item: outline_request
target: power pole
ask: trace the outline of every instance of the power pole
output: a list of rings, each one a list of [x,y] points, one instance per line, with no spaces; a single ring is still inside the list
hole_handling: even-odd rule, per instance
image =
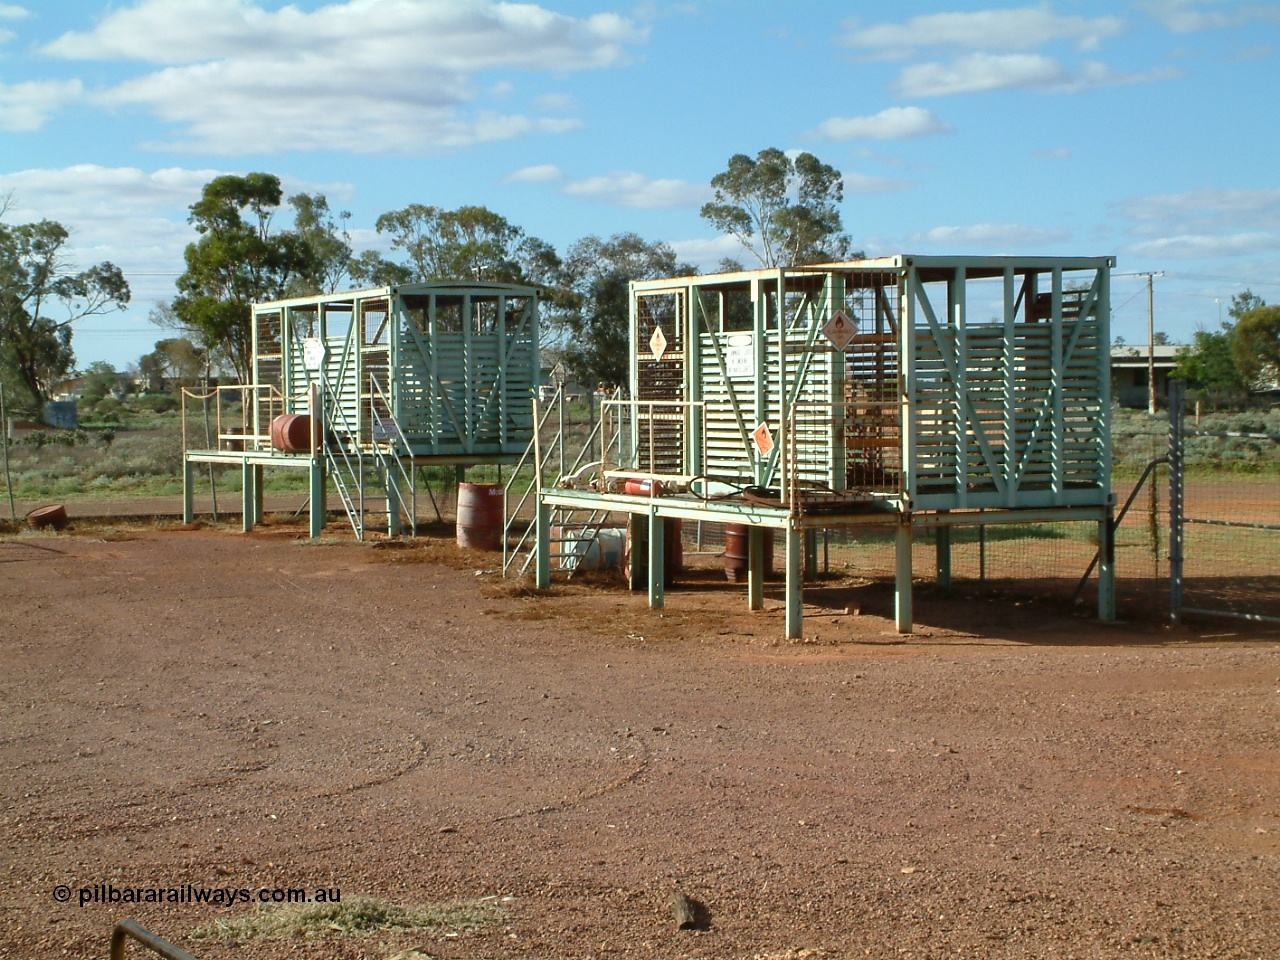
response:
[[[1153,279],[1164,276],[1164,271],[1152,271],[1113,275],[1117,276],[1139,276],[1146,277],[1148,289],[1148,383],[1149,415],[1155,415],[1157,411],[1157,397],[1154,355],[1154,322],[1153,299]]]

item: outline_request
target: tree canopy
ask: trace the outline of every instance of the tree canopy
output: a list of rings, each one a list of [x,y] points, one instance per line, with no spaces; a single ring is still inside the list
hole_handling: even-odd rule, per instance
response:
[[[294,232],[310,247],[311,259],[294,279],[292,293],[301,296],[323,293],[332,293],[341,290],[352,276],[353,254],[350,235],[345,225],[351,218],[350,212],[342,211],[335,215],[331,210],[325,195],[300,193],[289,198],[288,202],[294,211]]]
[[[581,383],[590,386],[618,386],[628,383],[630,313],[629,281],[697,273],[694,266],[678,262],[673,248],[664,242],[648,242],[633,233],[621,233],[604,240],[592,235],[579,240],[569,249],[560,268],[556,293],[552,295],[548,324],[565,338],[562,353],[567,368]]]
[[[77,273],[67,260],[65,248],[71,235],[65,226],[55,221],[43,220],[39,222],[11,226],[0,223],[0,361],[25,391],[27,404],[37,406],[49,398],[51,382],[69,372],[74,361],[72,346],[72,324],[86,317],[125,308],[130,299],[130,288],[118,266],[106,261]]]
[[[1243,396],[1261,379],[1276,376],[1280,369],[1280,308],[1268,307],[1262,299],[1247,289],[1234,295],[1228,313],[1231,319],[1222,322],[1217,330],[1200,329],[1194,332],[1192,345],[1178,355],[1174,375],[1213,393]]]
[[[192,205],[189,220],[201,236],[185,250],[186,271],[177,282],[179,293],[171,305],[174,313],[186,328],[194,332],[205,346],[233,367],[242,382],[248,382],[252,352],[250,304],[278,299],[288,295],[297,281],[318,276],[321,262],[307,237],[297,231],[272,232],[272,220],[283,199],[280,180],[272,174],[254,173],[245,176],[223,175],[205,184],[200,201]]]
[[[773,147],[760,151],[755,159],[739,153],[730,158],[727,169],[711,179],[715,199],[701,207],[701,216],[722,232],[734,236],[765,268],[842,260],[852,258],[850,239],[844,232],[839,206],[843,200],[843,179],[840,171],[805,152],[793,157]]]
[[[369,251],[357,258],[356,273],[360,280],[377,284],[400,282],[463,279],[501,283],[544,283],[556,265],[554,250],[543,241],[526,235],[524,231],[498,214],[482,206],[464,206],[452,211],[424,204],[412,205],[380,215],[376,223],[377,232],[390,236],[392,248],[402,252],[408,261],[399,265]]]
[[[1280,379],[1280,306],[1268,306],[1264,304],[1253,308],[1243,313],[1235,326],[1232,343],[1232,352],[1236,366],[1245,382],[1253,386],[1262,381],[1275,381]]]
[[[173,387],[194,387],[204,371],[208,353],[184,336],[157,340],[154,350],[140,358],[138,364],[139,375],[146,380],[148,389],[163,390]]]

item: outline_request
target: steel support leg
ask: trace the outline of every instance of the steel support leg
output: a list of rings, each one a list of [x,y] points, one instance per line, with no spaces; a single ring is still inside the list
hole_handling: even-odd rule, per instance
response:
[[[403,532],[401,518],[402,498],[396,476],[391,469],[387,468],[385,472],[385,487],[387,494],[388,536],[398,536]]]
[[[647,514],[627,514],[627,520],[628,524],[626,562],[627,583],[629,591],[638,591],[644,586],[645,558],[640,549],[644,536],[644,531],[648,521]]]
[[[183,513],[184,523],[189,524],[194,521],[194,462],[184,457],[183,470]]]
[[[551,508],[539,497],[536,502],[535,519],[536,526],[535,561],[535,583],[538,589],[549,589],[551,579],[551,555],[550,528]]]
[[[750,524],[747,528],[748,534],[748,591],[749,609],[755,612],[764,608],[763,591],[766,573],[764,545],[766,533],[765,528]]]
[[[804,575],[806,579],[813,580],[817,578],[819,572],[818,561],[818,530],[814,528],[804,530]]]
[[[242,531],[246,533],[251,532],[255,523],[254,515],[256,504],[255,482],[256,478],[254,466],[246,458],[242,463]]]
[[[1098,523],[1099,551],[1098,616],[1104,623],[1116,620],[1115,526],[1113,509],[1109,507],[1105,519]]]
[[[899,522],[896,533],[895,556],[895,621],[897,632],[901,634],[911,634],[913,625],[912,570],[912,529],[910,519],[904,516]]]
[[[264,501],[265,469],[263,465],[257,463],[254,467],[254,489],[255,493],[254,500],[254,524],[262,523],[264,519]]]
[[[943,595],[950,596],[952,589],[952,567],[951,528],[947,526],[940,526],[935,528],[936,540],[936,577],[938,588]]]
[[[665,601],[665,520],[652,509],[649,514],[648,575],[648,586],[649,608],[654,609],[662,609]]]
[[[786,583],[785,587],[786,617],[786,638],[790,640],[803,639],[803,547],[804,531],[790,522],[786,529]]]
[[[326,520],[327,506],[327,498],[326,494],[327,484],[326,467],[323,458],[319,456],[313,456],[310,469],[310,536],[317,539],[322,535]]]

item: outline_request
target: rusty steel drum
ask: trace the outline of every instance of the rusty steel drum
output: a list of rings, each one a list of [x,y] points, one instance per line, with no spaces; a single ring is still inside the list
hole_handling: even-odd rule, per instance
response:
[[[725,543],[724,566],[726,579],[732,582],[742,582],[747,579],[749,564],[750,527],[746,524],[728,523],[725,529]],[[764,574],[766,578],[773,573],[774,530],[767,527],[764,531]]]
[[[271,443],[273,448],[287,453],[310,453],[312,448],[311,429],[311,416],[303,414],[284,414],[273,419],[271,426]]]
[[[465,548],[497,551],[502,549],[504,517],[504,487],[495,483],[464,483],[459,483],[458,492],[456,537],[458,545]]]
[[[35,529],[41,529],[51,527],[56,530],[64,529],[69,522],[66,507],[60,503],[33,509],[26,517],[28,524]]]

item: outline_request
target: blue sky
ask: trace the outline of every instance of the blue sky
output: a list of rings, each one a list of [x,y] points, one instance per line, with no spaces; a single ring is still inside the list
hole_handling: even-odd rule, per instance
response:
[[[203,184],[220,173],[272,172],[289,192],[323,192],[335,209],[349,210],[356,250],[386,247],[373,228],[379,214],[411,204],[485,205],[562,250],[580,237],[630,231],[672,244],[683,258],[709,269],[723,257],[752,258],[698,217],[712,178],[733,155],[771,147],[812,152],[845,174],[844,226],[867,254],[1116,254],[1119,274],[1154,270],[1156,327],[1182,343],[1200,325],[1213,327],[1233,294],[1247,287],[1269,302],[1280,302],[1280,173],[1276,111],[1280,96],[1280,4],[1229,0],[1085,0],[1019,4],[708,0],[622,4],[557,0],[521,4],[471,0],[341,0],[284,4],[270,0],[0,0],[0,194],[12,192],[8,223],[53,218],[73,229],[72,261],[81,268],[107,258],[123,268],[135,295],[129,311],[82,322],[73,340],[79,366],[104,359],[123,369],[167,334],[146,321],[154,302],[170,298],[192,231],[185,219]],[[1131,343],[1146,343],[1146,280],[1119,276],[1113,283],[1113,332]]]

